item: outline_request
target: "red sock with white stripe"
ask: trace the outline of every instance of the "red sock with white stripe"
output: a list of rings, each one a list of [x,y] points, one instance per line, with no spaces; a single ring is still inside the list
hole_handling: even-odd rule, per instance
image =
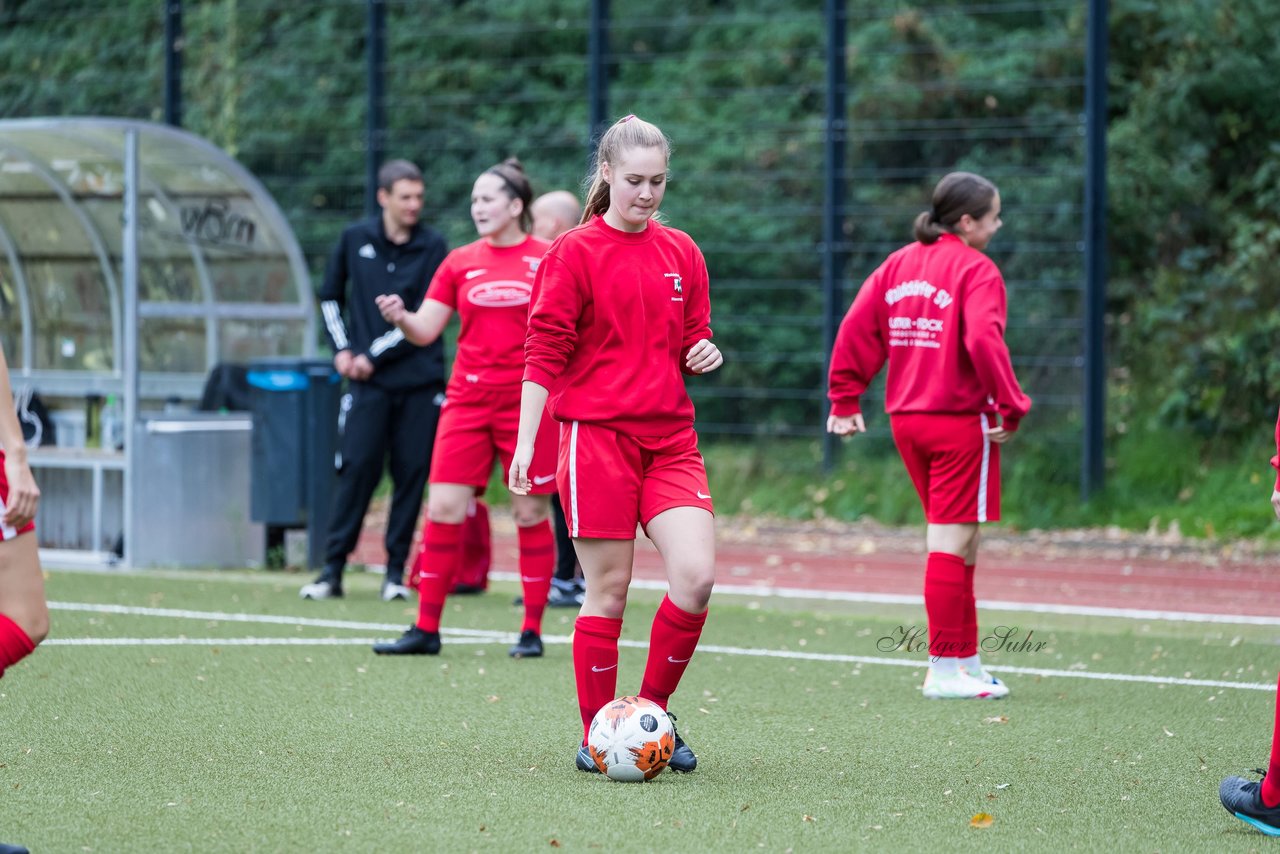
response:
[[[573,658],[578,700],[583,724],[583,744],[592,719],[598,711],[617,696],[618,641],[621,632],[622,620],[597,616],[579,616],[575,622],[573,638]]]
[[[35,645],[25,631],[8,617],[0,612],[0,678],[8,666],[16,663],[34,651]]]
[[[462,549],[461,534],[463,525],[428,521],[423,537],[422,562],[418,586],[419,600],[419,610],[416,626],[423,631],[438,632],[444,603],[450,590],[461,562]]]
[[[1276,714],[1270,760],[1267,773],[1261,784],[1261,796],[1264,804],[1269,807],[1280,805],[1280,682],[1278,682]]]
[[[693,614],[685,611],[674,605],[669,597],[664,596],[653,621],[650,638],[650,649],[639,695],[654,702],[665,710],[670,696],[676,689],[697,646],[708,612]]]
[[[966,568],[962,557],[940,552],[928,553],[924,584],[924,597],[930,640],[930,655],[934,657],[961,658],[976,654],[976,632],[971,642],[968,637],[966,624],[968,607],[967,601],[971,596],[971,587],[966,588]]]
[[[521,631],[531,630],[540,634],[543,615],[547,604],[550,585],[555,565],[555,541],[549,520],[544,520],[534,525],[518,528],[519,562],[524,608],[524,618]]]
[[[970,656],[962,658],[960,665],[962,670],[972,676],[981,678],[983,670],[981,663],[978,643],[979,629],[974,588],[975,564],[965,564],[964,597],[964,622],[962,639],[967,649],[970,645],[974,651]]]

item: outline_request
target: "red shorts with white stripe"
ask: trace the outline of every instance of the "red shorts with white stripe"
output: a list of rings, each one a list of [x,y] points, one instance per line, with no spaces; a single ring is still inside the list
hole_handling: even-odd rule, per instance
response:
[[[571,538],[634,539],[637,523],[645,526],[658,514],[676,507],[700,507],[714,514],[704,460],[697,447],[697,435],[692,426],[678,433],[663,437],[635,437],[585,422],[567,422],[560,425],[558,480],[560,496]]]
[[[518,386],[513,389],[470,388],[460,392],[450,389],[440,416],[428,482],[473,486],[482,492],[489,482],[495,459],[500,463],[504,483],[514,454],[519,420],[520,390]],[[555,492],[558,427],[544,409],[530,469],[531,494],[551,494]]]
[[[9,492],[9,486],[4,466],[5,458],[4,452],[0,450],[0,518],[7,507]],[[34,530],[34,522],[28,522],[25,526],[19,529],[0,523],[0,541],[10,540],[21,534]]]
[[[957,524],[996,521],[1000,519],[1000,478],[999,445],[990,441],[985,431],[996,423],[994,416],[983,414],[944,414],[904,413],[890,416],[893,438],[922,502],[927,522],[938,524]]]

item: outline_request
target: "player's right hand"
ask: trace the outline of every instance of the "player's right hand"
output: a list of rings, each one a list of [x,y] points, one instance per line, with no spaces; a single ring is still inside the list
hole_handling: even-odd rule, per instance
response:
[[[345,378],[349,378],[353,355],[350,349],[343,349],[336,353],[333,361],[334,367],[338,374]]]
[[[402,321],[406,314],[404,303],[400,296],[383,294],[376,297],[375,302],[384,320],[393,325],[397,325]]]
[[[517,442],[509,471],[508,486],[510,491],[516,495],[528,495],[531,487],[529,476],[529,469],[534,451],[531,446],[526,448]]]
[[[1271,502],[1278,519],[1280,519],[1280,490],[1274,490],[1271,498]]]
[[[865,422],[862,413],[857,413],[853,415],[843,417],[830,415],[827,422],[827,431],[836,435],[845,436],[866,432]]]

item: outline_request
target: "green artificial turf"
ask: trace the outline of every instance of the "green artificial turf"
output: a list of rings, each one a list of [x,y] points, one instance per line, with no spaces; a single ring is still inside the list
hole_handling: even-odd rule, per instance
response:
[[[377,601],[375,576],[352,577],[345,601],[314,603],[297,600],[298,577],[269,573],[59,573],[48,578],[51,601],[172,610],[171,615],[54,609],[54,639],[0,681],[0,838],[40,851],[512,851],[535,850],[803,851],[981,849],[1252,850],[1267,841],[1220,809],[1216,792],[1220,778],[1266,762],[1273,717],[1277,629],[984,612],[983,636],[1005,624],[1027,645],[986,655],[1013,689],[1001,702],[928,702],[919,695],[924,653],[891,649],[902,631],[924,623],[919,607],[816,602],[779,608],[769,599],[717,598],[698,654],[670,706],[701,764],[690,776],[665,773],[646,785],[617,784],[572,768],[579,726],[567,638],[573,612],[549,610],[545,659],[515,661],[505,654],[519,619],[510,584],[481,596],[451,598],[445,617],[445,649],[438,658],[378,658],[363,641],[393,636],[412,619],[413,605]],[[636,590],[624,630],[618,693],[636,692],[644,664],[644,643],[658,594]],[[1080,672],[1222,681],[1261,689],[1074,678]],[[73,640],[167,639],[170,645],[70,645]],[[262,645],[245,639],[313,639],[317,645]],[[228,620],[219,613],[283,618],[273,623]],[[355,625],[297,625],[295,617]],[[988,828],[969,826],[983,812],[994,819]]]

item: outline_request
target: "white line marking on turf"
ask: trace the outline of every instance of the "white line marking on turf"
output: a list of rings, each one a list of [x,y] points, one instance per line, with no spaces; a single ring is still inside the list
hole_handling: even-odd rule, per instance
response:
[[[49,602],[50,609],[216,621],[316,626],[325,628],[380,629],[398,630],[401,626],[352,621],[318,620],[271,615],[238,614],[81,603]],[[1086,671],[986,665],[989,671],[1001,673],[1165,685],[1269,691],[1276,689],[1272,683],[1240,683],[1227,681]],[[261,638],[257,639],[123,638],[52,638],[44,642],[50,645],[140,646],[145,645],[358,645],[376,642],[367,638],[343,639]],[[746,648],[712,645],[699,645],[699,652],[754,657],[844,663],[853,663],[922,668],[928,665],[922,660]],[[458,635],[461,643],[508,643],[515,635],[509,632],[462,629],[444,629],[442,635]],[[572,639],[567,636],[543,636],[546,644],[569,644]],[[619,647],[648,649],[648,642],[620,640]]]
[[[1249,615],[1240,615],[1076,605],[1014,602],[997,600],[979,600],[976,605],[983,610],[1040,613],[1073,616],[1087,616],[1154,621],[1266,626],[1280,626],[1280,617]],[[923,596],[861,592],[818,590],[757,585],[737,585],[716,583],[714,593],[721,594],[767,598],[795,599],[923,606]],[[667,590],[666,581],[632,580],[631,586],[640,589]],[[514,573],[494,572],[489,576],[496,580],[516,580]]]
[[[52,638],[45,641],[42,646],[54,645],[65,646],[330,646],[369,645],[385,641],[385,638],[295,638],[291,637],[227,638],[211,638],[164,637],[160,638]],[[450,645],[465,644],[485,644],[495,642],[492,638],[473,637],[450,639]]]

